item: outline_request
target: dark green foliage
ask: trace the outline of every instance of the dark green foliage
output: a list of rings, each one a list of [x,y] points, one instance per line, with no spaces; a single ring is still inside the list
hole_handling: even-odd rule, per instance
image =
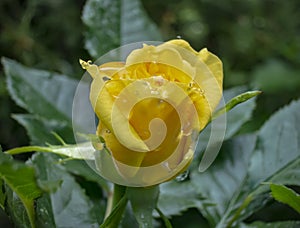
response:
[[[286,1],[273,0],[263,1],[257,0],[247,1],[235,0],[223,1],[205,0],[170,1],[121,0],[55,1],[11,1],[5,0],[0,2],[0,46],[3,67],[0,74],[0,142],[4,150],[31,143],[35,145],[60,144],[50,131],[56,132],[68,143],[74,143],[72,124],[72,101],[78,81],[83,72],[78,63],[78,59],[96,59],[108,51],[126,43],[147,40],[167,40],[180,36],[190,42],[197,50],[206,47],[221,58],[224,64],[226,89],[224,96],[226,101],[243,92],[257,89],[263,92],[259,97],[238,105],[227,114],[227,126],[224,143],[216,160],[204,173],[199,173],[198,169],[204,146],[210,134],[208,126],[200,137],[197,156],[190,167],[188,177],[184,180],[174,180],[161,185],[157,208],[166,216],[162,222],[158,212],[154,213],[154,226],[163,227],[167,217],[175,228],[182,224],[188,227],[269,227],[300,227],[300,221],[290,221],[290,211],[282,209],[283,205],[277,203],[283,222],[271,216],[263,221],[256,221],[257,214],[269,213],[267,207],[277,200],[298,210],[299,188],[300,170],[300,133],[299,129],[300,115],[300,29],[299,25],[300,11],[300,2],[296,0]],[[103,223],[107,199],[111,193],[110,184],[97,175],[84,161],[70,160],[51,154],[36,153],[17,158],[27,162],[18,161],[0,151],[0,206],[16,227],[30,227],[34,224],[42,228],[65,227],[98,227]],[[141,201],[135,202],[130,209],[126,196],[115,209],[115,215],[122,218],[122,211],[126,208],[121,227],[138,227],[134,217],[138,217],[141,225]],[[112,214],[105,223],[115,226]],[[146,207],[147,223],[151,218],[150,211]],[[18,124],[26,128],[29,143],[24,131]],[[133,190],[127,198],[132,201]],[[0,213],[0,227],[3,219]],[[270,183],[273,197],[270,192]]]

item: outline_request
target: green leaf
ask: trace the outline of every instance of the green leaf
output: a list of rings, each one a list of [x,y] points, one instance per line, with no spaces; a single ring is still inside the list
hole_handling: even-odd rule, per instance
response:
[[[265,192],[270,191],[266,185],[262,185],[263,182],[270,182],[275,184],[292,185],[298,185],[300,177],[300,156],[299,152],[300,148],[299,142],[300,136],[300,130],[296,127],[300,119],[300,115],[299,111],[300,107],[300,99],[283,108],[273,115],[263,126],[258,133],[256,148],[251,157],[248,169],[248,177],[245,183],[240,196],[245,195],[246,190],[253,195],[253,201],[243,212],[243,217],[247,217],[257,210],[264,206],[268,202],[269,196]]]
[[[226,127],[225,137],[218,140],[226,140],[230,138],[238,132],[243,125],[245,123],[250,120],[252,116],[252,112],[254,111],[256,104],[255,99],[249,99],[242,103],[238,103],[239,98],[234,100],[230,105],[231,109],[226,113],[225,122],[226,120],[226,125],[223,124],[217,129],[222,131]],[[204,150],[211,137],[215,135],[215,132],[211,132],[212,124],[210,124],[200,133],[199,142],[196,150],[200,152]],[[224,91],[224,98],[226,104],[235,97],[240,95],[241,93],[244,94],[247,88],[243,86],[238,86],[240,87],[235,87]],[[220,115],[219,114],[219,118],[215,118],[216,123],[223,122],[224,116]],[[245,97],[248,98],[247,91]],[[254,91],[254,95],[257,93]]]
[[[37,227],[50,228],[56,227],[56,226],[53,214],[51,208],[52,208],[51,201],[49,194],[44,193],[41,197],[36,200],[36,225]]]
[[[5,194],[3,190],[4,188],[4,183],[2,179],[0,179],[0,206],[4,211],[5,196]]]
[[[235,87],[224,91],[224,98],[226,103],[230,102],[234,98],[233,103],[230,104],[231,108],[229,112],[226,115],[227,122],[225,139],[229,139],[239,131],[243,124],[250,120],[252,116],[252,112],[253,112],[256,106],[256,100],[255,96],[253,99],[247,99],[253,95],[254,96],[258,94],[258,91],[257,91],[253,93],[247,94],[247,88],[243,86],[238,86],[240,87]],[[235,99],[234,97],[238,96],[241,94],[245,94],[246,95],[242,95],[241,100],[238,100],[241,98]],[[243,103],[238,103],[237,101],[241,101],[242,99]],[[246,101],[244,101],[243,100],[243,96],[246,96],[244,97]],[[233,106],[236,105],[238,106]]]
[[[216,119],[217,118],[221,115],[228,112],[236,106],[247,101],[248,100],[260,94],[262,92],[260,91],[249,91],[245,92],[236,96],[226,103],[226,105],[218,110],[214,113],[212,119]]]
[[[127,205],[126,209],[125,207],[125,212],[124,212],[120,225],[119,223],[119,227],[126,228],[138,228],[139,226],[137,221],[134,215],[131,207],[129,206],[131,205]]]
[[[35,218],[34,205],[34,200],[41,195],[41,191],[38,187],[36,183],[35,177],[35,173],[33,167],[10,159],[8,155],[4,155],[0,150],[0,177],[17,195],[22,202],[25,208],[32,227],[36,227],[34,222]]]
[[[108,182],[102,178],[99,174],[88,165],[86,161],[78,160],[68,160],[64,163],[64,167],[71,173],[82,177],[89,181],[91,181],[96,182],[100,187],[101,185],[102,189],[106,191],[106,193],[109,193],[110,189]]]
[[[196,160],[201,159],[199,164],[195,164],[199,166],[199,171],[203,172],[212,164],[216,157],[224,140],[230,139],[233,135],[237,134],[243,125],[245,123],[250,120],[251,116],[256,104],[254,99],[249,99],[255,96],[259,93],[258,91],[250,92],[246,92],[246,87],[239,86],[224,91],[224,101],[228,103],[222,108],[219,109],[214,116],[212,121],[200,134],[199,141],[197,145],[196,154]]]
[[[239,189],[242,188],[244,180],[247,176],[247,168],[249,161],[249,159],[254,149],[256,139],[255,135],[244,135],[225,142],[217,158],[208,170],[203,173],[201,173],[196,169],[192,171],[190,176],[192,183],[195,187],[195,192],[205,198],[205,202],[198,203],[198,207],[203,215],[206,217],[212,227],[215,227],[225,214],[224,214],[228,209],[239,193]]]
[[[2,58],[2,61],[7,79],[7,87],[11,96],[18,105],[32,114],[30,115],[12,115],[19,123],[25,127],[33,144],[37,145],[41,145],[46,142],[51,143],[56,141],[50,132],[54,131],[64,136],[65,139],[69,142],[74,142],[71,117],[72,119],[72,102],[78,82],[65,76],[50,72],[26,67],[12,60],[6,58]]]
[[[29,228],[38,227],[35,223],[34,226],[32,226],[27,213],[26,208],[23,203],[20,199],[15,192],[14,192],[7,186],[5,186],[5,191],[6,199],[5,210],[8,215],[13,223],[15,227]],[[34,216],[37,217],[37,215]]]
[[[31,113],[42,117],[46,119],[57,120],[65,122],[71,126],[72,110],[72,102],[78,82],[65,76],[50,72],[26,67],[8,58],[2,58],[5,73],[7,77],[7,87],[11,96],[18,105]]]
[[[166,228],[172,228],[172,225],[168,219],[163,213],[160,209],[156,208],[156,210],[158,213],[160,217],[164,222]]]
[[[260,222],[256,222],[249,224],[241,226],[241,228],[296,228],[300,226],[300,221],[280,221],[278,222],[272,222],[268,223]]]
[[[157,203],[159,192],[159,187],[157,184],[156,186],[146,187],[147,188],[137,187],[128,187],[127,190],[127,196],[130,201],[135,217],[138,221],[139,227],[152,228],[153,226],[153,217],[152,215]]]
[[[97,216],[103,217],[105,215],[95,214],[96,210],[93,209],[93,204],[84,191],[76,181],[73,176],[68,173],[62,165],[58,164],[58,159],[54,154],[38,153],[33,156],[32,161],[33,165],[35,166],[38,178],[45,183],[61,182],[60,187],[54,192],[46,193],[49,197],[50,202],[37,201],[38,206],[44,215],[48,213],[53,216],[48,222],[54,221],[56,227],[74,227],[74,224],[79,227],[98,227]]]
[[[110,214],[101,225],[100,228],[111,228],[118,227],[119,224],[118,223],[120,219],[118,218],[122,217],[123,214],[128,201],[128,200],[125,194],[118,203],[113,209],[111,213]]]
[[[257,139],[255,144],[255,136],[245,136],[237,138],[225,143],[219,155],[219,157],[205,173],[192,172],[191,177],[192,183],[194,183],[198,192],[202,194],[206,199],[217,205],[215,206],[205,207],[199,207],[204,216],[209,220],[211,225],[217,227],[232,226],[234,223],[239,222],[264,206],[269,201],[268,189],[266,185],[261,185],[262,182],[271,182],[277,184],[295,185],[299,184],[300,174],[300,156],[299,152],[300,130],[297,126],[300,120],[300,101],[295,101],[288,106],[275,113],[263,126],[257,134]]]
[[[273,184],[271,182],[270,186],[273,198],[278,201],[280,202],[288,205],[298,212],[300,215],[300,195],[291,189],[283,185]]]
[[[52,153],[60,155],[67,156],[74,159],[82,159],[93,160],[94,158],[94,152],[95,150],[91,142],[87,142],[83,143],[69,145],[55,146],[49,145],[48,147],[36,146],[27,146],[14,148],[6,151],[4,152],[11,155],[14,155],[24,153],[37,151],[41,152]]]
[[[251,159],[249,170],[250,174],[248,182],[253,186],[257,186],[262,182],[271,181],[269,182],[280,184],[295,185],[299,184],[300,174],[299,165],[300,156],[299,152],[300,148],[299,142],[300,138],[300,129],[297,127],[300,120],[300,100],[293,102],[273,115],[264,125],[259,131],[257,145]],[[292,174],[290,168],[294,169]],[[289,173],[289,178],[285,174]]]
[[[174,180],[174,181],[167,182],[160,185],[160,191],[158,203],[158,207],[164,214],[164,215],[168,217],[174,215],[181,215],[182,212],[190,208],[198,208],[202,204],[201,200],[203,200],[200,193],[196,192],[195,188],[191,182],[189,181],[178,182]]]
[[[11,116],[18,122],[27,130],[28,136],[29,136],[31,140],[31,144],[36,145],[42,145],[46,142],[50,144],[58,144],[58,140],[49,132],[55,132],[60,135],[64,135],[63,136],[65,140],[66,141],[70,143],[74,142],[73,130],[72,129],[69,124],[65,121],[54,120],[50,120],[40,117],[29,114],[15,114]]]
[[[126,1],[118,0],[113,1],[105,0],[88,0],[83,11],[82,19],[87,28],[85,47],[94,58],[98,58],[107,52],[120,46],[126,44],[139,41],[157,41],[162,40],[161,36],[157,28],[146,14],[140,1],[138,0],[130,0]]]

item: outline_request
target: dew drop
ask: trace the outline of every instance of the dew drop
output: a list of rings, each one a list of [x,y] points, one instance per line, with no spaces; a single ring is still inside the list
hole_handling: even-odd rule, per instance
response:
[[[112,132],[108,129],[107,128],[105,132],[108,134],[110,134]]]
[[[191,82],[190,81],[188,85],[189,87],[190,88],[191,88],[196,84],[192,81]]]
[[[42,213],[46,212],[45,211],[45,209],[41,208],[40,211]]]
[[[171,169],[169,166],[169,163],[167,162],[162,163],[162,164],[170,173]]]
[[[161,76],[153,76],[153,81],[156,86],[162,86],[163,85],[165,81],[163,77]]]
[[[189,173],[189,172],[187,169],[186,171],[182,173],[175,178],[175,180],[179,182],[183,181],[188,177]]]
[[[147,87],[151,87],[150,83],[147,81],[143,81],[143,85]]]
[[[181,131],[181,135],[180,133],[179,138],[183,137],[182,136],[188,137],[193,133],[191,131],[187,131],[187,130],[183,128]],[[187,128],[186,126],[185,128]]]
[[[109,77],[105,76],[101,79],[105,82],[111,80]]]
[[[162,93],[162,97],[165,99],[168,98],[168,93],[165,89]]]
[[[153,95],[159,95],[159,92],[156,90],[151,90],[150,94],[151,93]]]

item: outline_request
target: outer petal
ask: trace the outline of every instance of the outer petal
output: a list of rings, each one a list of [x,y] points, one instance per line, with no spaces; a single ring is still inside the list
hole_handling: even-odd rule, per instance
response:
[[[109,63],[105,63],[99,66],[98,68],[100,72],[109,78],[111,78],[115,73],[119,71],[123,68],[125,64],[122,62],[107,62]]]
[[[198,54],[199,58],[203,61],[199,61],[196,65],[196,73],[195,82],[200,83],[201,87],[204,91],[205,96],[208,101],[209,104],[211,109],[211,113],[213,112],[219,103],[222,96],[222,88],[223,78],[222,67],[222,63],[216,56],[211,53],[206,49],[202,49]]]
[[[163,65],[168,66],[174,69],[177,69],[183,72],[187,75],[189,75],[190,79],[193,78],[194,72],[194,71],[190,64],[182,59],[182,57],[178,51],[175,47],[175,45],[167,45],[163,44],[158,46],[154,46],[144,45],[142,49],[138,49],[131,52],[129,56],[127,57],[126,64],[128,66],[132,65],[136,65],[138,63],[157,63]]]
[[[189,44],[190,43],[180,39],[172,40],[165,43],[164,45],[170,45],[174,47],[181,55],[184,60],[190,63],[192,67],[196,68],[196,72],[194,80],[199,86],[202,90],[210,106],[211,114],[218,104],[222,95],[223,72],[221,60],[216,56],[207,50],[206,48],[201,50],[199,53],[194,50]]]
[[[192,53],[192,54],[196,55],[199,53],[195,51],[190,45],[187,41],[180,39],[175,39],[164,43],[164,45],[169,45],[169,44],[177,46],[185,49]]]
[[[222,90],[223,80],[223,70],[222,61],[215,55],[210,52],[205,48],[198,53],[199,58],[208,66],[213,75],[216,79],[218,83],[221,90]]]

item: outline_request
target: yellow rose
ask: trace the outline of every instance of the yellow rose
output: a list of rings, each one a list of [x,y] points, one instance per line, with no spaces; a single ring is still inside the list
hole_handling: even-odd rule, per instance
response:
[[[192,160],[198,135],[207,124],[222,95],[222,82],[223,78],[222,63],[218,58],[206,49],[196,52],[185,40],[170,40],[158,46],[145,45],[141,48],[132,51],[127,57],[126,62],[110,62],[99,66],[83,63],[93,78],[90,94],[91,103],[96,114],[99,119],[97,134],[103,138],[107,149],[109,153],[102,151],[97,154],[97,165],[101,175],[118,184],[130,186],[147,186],[156,184],[169,180],[185,170]]]

